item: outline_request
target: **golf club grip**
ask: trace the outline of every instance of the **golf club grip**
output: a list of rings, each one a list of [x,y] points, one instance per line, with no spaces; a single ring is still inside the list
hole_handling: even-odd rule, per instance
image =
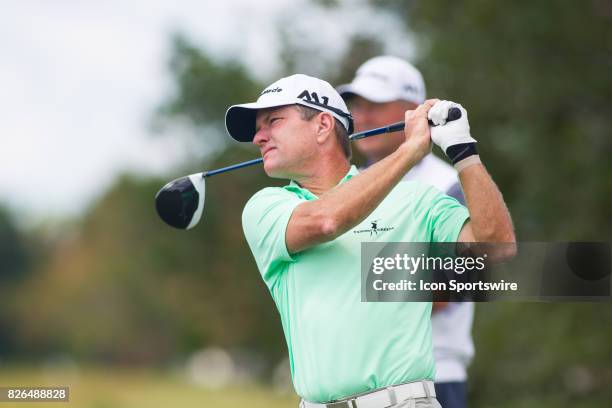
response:
[[[405,121],[394,123],[387,126],[356,133],[350,136],[349,138],[351,141],[385,133],[389,133],[403,130],[405,127]],[[461,118],[462,114],[460,108],[454,107],[449,110],[447,122],[453,121]],[[430,126],[435,126],[431,120],[429,121]]]
[[[449,109],[447,118],[446,122],[448,122],[460,119],[462,116],[461,110],[460,109],[456,107],[451,107],[453,108]],[[431,122],[433,121],[429,120],[429,124],[433,126],[436,126]]]
[[[447,122],[458,120],[462,115],[461,111],[458,107],[454,107],[449,109],[448,113]],[[388,126],[389,132],[393,132],[403,130],[405,126],[405,122],[398,122]],[[429,126],[437,126],[432,121],[428,119]]]

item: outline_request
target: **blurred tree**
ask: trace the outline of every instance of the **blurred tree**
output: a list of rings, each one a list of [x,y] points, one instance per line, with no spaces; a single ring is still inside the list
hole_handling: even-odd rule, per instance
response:
[[[172,54],[169,64],[171,75],[175,80],[176,87],[175,92],[159,109],[158,114],[173,117],[189,117],[195,126],[216,126],[223,129],[225,112],[228,106],[241,102],[258,94],[262,87],[242,65],[236,61],[231,59],[224,62],[219,62],[212,59],[202,50],[194,46],[184,35],[177,33],[172,36]]]
[[[577,4],[569,0],[533,2],[486,2],[478,0],[454,2],[399,0],[388,1],[369,0],[375,5],[402,17],[406,24],[415,34],[422,53],[420,64],[427,82],[429,95],[459,101],[469,110],[473,132],[486,163],[507,198],[521,240],[609,239],[612,233],[612,168],[609,159],[612,149],[610,130],[612,87],[612,42],[602,40],[612,37],[612,9],[609,2],[593,0]]]
[[[460,2],[397,0],[370,0],[371,4],[401,17],[414,35],[422,55],[418,63],[424,74],[430,96],[460,101],[468,110],[473,134],[477,139],[485,162],[508,202],[520,240],[609,240],[612,235],[612,179],[610,126],[612,89],[612,43],[601,39],[612,37],[612,7],[606,1],[589,1],[578,4],[570,1],[516,2],[490,2],[475,0]],[[593,407],[606,406],[612,397],[608,386],[612,381],[611,307],[607,304],[478,304],[475,323],[476,359],[470,371],[470,405],[507,407],[560,406],[569,403]]]
[[[26,240],[22,233],[16,228],[8,211],[0,206],[0,300],[2,300],[2,306],[0,309],[0,359],[5,358],[14,353],[18,342],[15,335],[16,316],[14,305],[15,293],[18,286],[27,275],[30,258],[30,254],[27,247]]]
[[[24,238],[13,223],[11,216],[4,208],[0,207],[0,285],[3,286],[8,283],[23,278],[27,270],[28,254]]]
[[[384,50],[383,40],[377,38],[369,37],[358,33],[353,35],[349,38],[349,42],[346,53],[339,59],[336,70],[331,68],[327,70],[335,75],[326,79],[333,84],[343,84],[352,81],[355,72],[360,65],[365,61],[376,56],[383,54]]]
[[[233,349],[248,349],[274,360],[280,360],[286,354],[281,326],[273,303],[255,267],[241,230],[241,211],[248,197],[269,182],[260,167],[236,172],[230,178],[214,177],[207,187],[208,201],[201,225],[188,232],[174,230],[162,223],[154,212],[153,197],[165,181],[124,177],[89,211],[77,236],[60,242],[51,261],[42,267],[24,290],[27,295],[20,300],[21,320],[20,335],[31,352],[65,351],[90,359],[130,362],[163,362],[208,345],[217,345]],[[181,36],[175,36],[170,66],[177,85],[175,94],[160,108],[158,115],[164,120],[189,120],[195,128],[207,128],[202,139],[203,144],[224,133],[223,116],[228,105],[252,99],[262,88],[237,62],[215,62]],[[256,154],[256,149],[238,148],[237,143],[229,145],[221,156],[212,161],[185,163],[185,169],[212,168],[250,159]]]
[[[486,407],[493,406],[499,407],[564,406],[574,402],[583,407],[606,407],[612,397],[609,385],[612,381],[612,348],[610,322],[612,318],[612,309],[608,304],[594,303],[546,304],[540,303],[518,304],[498,304],[477,304],[474,326],[474,337],[476,356],[474,363],[471,367],[468,381],[470,405]]]
[[[241,210],[247,196],[263,186],[261,169],[235,173],[230,185],[221,178],[212,179],[206,191],[209,198],[201,225],[188,232],[171,229],[158,219],[153,206],[153,196],[163,183],[161,179],[145,181],[129,178],[122,179],[90,212],[79,235],[59,244],[52,260],[35,275],[24,292],[29,295],[20,299],[21,319],[20,335],[30,352],[42,354],[52,351],[68,352],[82,358],[120,362],[168,362],[180,355],[207,345],[218,345],[231,349],[249,349],[277,361],[285,354],[281,328],[275,308],[257,272],[241,233]],[[240,161],[247,158],[247,153],[239,151],[228,154],[224,159]]]

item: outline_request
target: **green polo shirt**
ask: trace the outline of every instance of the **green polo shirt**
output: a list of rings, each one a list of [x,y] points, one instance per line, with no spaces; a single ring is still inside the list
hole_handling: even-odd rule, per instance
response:
[[[431,302],[401,302],[371,303],[361,302],[360,250],[362,242],[454,242],[469,215],[467,210],[454,199],[427,185],[416,182],[400,182],[363,222],[332,241],[315,246],[293,255],[289,255],[285,242],[285,231],[293,210],[302,202],[318,199],[315,195],[293,182],[284,187],[269,187],[259,191],[246,204],[242,217],[243,229],[259,270],[278,308],[288,348],[293,382],[298,395],[311,402],[327,402],[386,386],[425,379],[433,380],[434,376],[430,318]],[[353,165],[340,184],[360,173]],[[376,222],[379,234],[358,233],[371,228],[372,222]]]

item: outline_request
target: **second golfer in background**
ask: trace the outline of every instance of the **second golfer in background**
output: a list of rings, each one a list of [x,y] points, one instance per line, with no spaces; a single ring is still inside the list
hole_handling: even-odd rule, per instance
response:
[[[414,66],[399,58],[391,56],[378,56],[367,61],[359,67],[351,83],[338,87],[338,91],[345,100],[354,118],[356,132],[382,126],[403,120],[405,111],[414,109],[425,101],[426,89],[422,75]],[[435,386],[438,399],[445,408],[463,408],[467,406],[466,393],[467,367],[475,353],[471,333],[474,309],[473,302],[434,302],[432,320],[433,348],[436,367],[436,375]],[[457,173],[453,167],[431,153],[427,155],[404,176],[403,180],[416,180],[435,187],[465,204]],[[355,142],[357,149],[366,156],[368,166],[393,153],[406,139],[402,131],[383,136],[359,140]]]

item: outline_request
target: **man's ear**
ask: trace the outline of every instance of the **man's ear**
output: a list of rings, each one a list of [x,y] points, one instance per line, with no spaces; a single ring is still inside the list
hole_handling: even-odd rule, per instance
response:
[[[317,130],[316,128],[317,134],[317,141],[319,144],[323,144],[333,132],[335,120],[332,114],[326,112],[322,112],[317,115]]]

